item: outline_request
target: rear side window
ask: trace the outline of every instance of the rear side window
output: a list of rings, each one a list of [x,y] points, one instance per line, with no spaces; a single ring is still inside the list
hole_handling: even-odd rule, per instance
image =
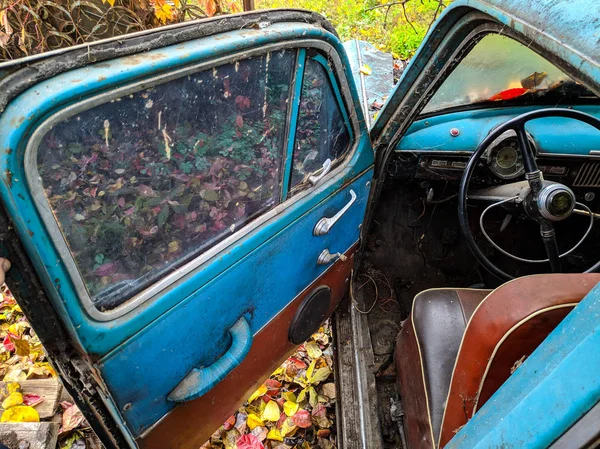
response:
[[[94,304],[100,310],[112,309],[262,214],[280,201],[282,166],[289,92],[296,52],[285,50],[238,61],[141,90],[79,112],[55,124],[43,137],[37,151],[37,164],[46,197],[79,272]]]
[[[324,65],[314,59],[308,58],[306,63],[300,99],[300,104],[293,159],[291,179],[291,188],[307,181],[308,176],[321,168],[327,159],[334,161],[341,158],[349,148],[351,139],[348,127],[339,104],[340,98],[335,92],[331,78]]]

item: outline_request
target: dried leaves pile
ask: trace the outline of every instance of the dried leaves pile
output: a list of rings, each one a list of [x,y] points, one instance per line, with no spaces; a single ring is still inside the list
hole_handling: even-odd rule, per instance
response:
[[[43,398],[34,394],[22,394],[20,382],[27,380],[56,377],[56,373],[48,361],[39,339],[24,316],[14,297],[6,286],[2,285],[0,289],[0,338],[2,342],[0,346],[0,380],[6,383],[0,390],[0,397],[2,412],[0,422],[37,422],[41,419],[35,407],[43,402]],[[59,431],[59,440],[58,449],[93,449],[97,448],[92,438],[91,430],[77,406],[67,401],[61,402],[61,425]]]
[[[276,370],[248,399],[246,403],[221,426],[201,449],[316,449],[335,449],[335,409],[336,389],[333,381],[333,350],[331,344],[331,330],[327,323]]]

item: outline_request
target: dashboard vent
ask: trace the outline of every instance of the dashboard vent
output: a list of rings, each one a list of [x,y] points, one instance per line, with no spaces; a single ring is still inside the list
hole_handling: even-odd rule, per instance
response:
[[[574,187],[600,187],[600,162],[592,161],[583,163],[578,173],[573,184]]]

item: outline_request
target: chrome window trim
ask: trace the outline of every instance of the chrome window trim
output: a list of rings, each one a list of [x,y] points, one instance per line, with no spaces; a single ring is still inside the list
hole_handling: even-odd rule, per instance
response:
[[[344,170],[356,151],[360,140],[359,124],[346,76],[339,76],[344,73],[343,65],[335,48],[330,44],[322,40],[312,39],[299,39],[279,42],[243,51],[178,69],[171,72],[150,77],[110,91],[91,96],[52,114],[39,125],[32,134],[25,149],[24,162],[25,177],[36,207],[51,239],[65,267],[84,310],[90,318],[102,322],[110,321],[122,317],[142,305],[146,305],[157,300],[160,294],[177,282],[185,280],[201,270],[202,266],[235,243],[304,198],[312,192],[330,182]],[[297,48],[313,48],[323,51],[333,65],[335,74],[354,134],[354,140],[342,163],[329,173],[319,185],[303,191],[268,210],[260,216],[196,257],[173,271],[161,279],[109,311],[101,311],[95,307],[46,196],[37,166],[37,150],[44,136],[53,125],[83,111],[112,100],[174,79],[246,58],[279,50]]]

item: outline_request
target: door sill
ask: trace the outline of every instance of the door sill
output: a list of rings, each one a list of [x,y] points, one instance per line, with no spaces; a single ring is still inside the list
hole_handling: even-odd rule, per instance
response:
[[[383,443],[377,409],[377,395],[375,379],[375,370],[373,350],[366,315],[361,314],[352,306],[350,298],[346,297],[334,315],[333,326],[336,358],[335,356],[336,379],[338,399],[336,405],[338,448],[343,449],[383,449]]]

